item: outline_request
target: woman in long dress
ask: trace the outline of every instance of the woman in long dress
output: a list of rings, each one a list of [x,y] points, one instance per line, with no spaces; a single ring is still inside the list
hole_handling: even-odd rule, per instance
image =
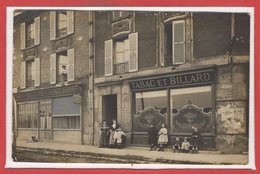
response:
[[[158,143],[159,147],[158,151],[164,151],[164,146],[167,145],[168,141],[167,129],[165,128],[165,124],[162,124],[162,127],[159,131],[158,136],[159,134]]]
[[[113,122],[111,126],[110,127],[110,134],[109,143],[109,147],[115,147],[115,140],[114,135],[115,131],[119,128],[119,123],[118,125],[116,120],[113,120]]]
[[[106,147],[108,146],[109,134],[109,127],[106,122],[107,121],[103,121],[101,128],[100,127],[101,133],[100,145],[99,147],[101,148]]]

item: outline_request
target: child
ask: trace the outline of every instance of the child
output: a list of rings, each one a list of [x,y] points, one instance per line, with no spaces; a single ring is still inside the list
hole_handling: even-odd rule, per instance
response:
[[[176,142],[175,143],[173,146],[173,151],[176,152],[174,151],[180,152],[181,146],[181,142],[179,137],[175,137]]]
[[[123,145],[122,137],[126,135],[125,134],[120,127],[115,131],[114,135],[115,143],[117,148],[120,149],[124,146]]]
[[[162,128],[160,130],[158,134],[159,136],[158,141],[159,147],[158,151],[164,151],[164,146],[167,145],[168,141],[167,130],[165,127],[165,124],[162,124]]]
[[[190,144],[187,139],[187,137],[185,137],[183,142],[182,143],[181,150],[186,153],[189,152]]]
[[[147,134],[148,132],[148,143],[150,146],[150,147],[151,152],[155,146],[156,149],[157,139],[157,132],[158,132],[156,128],[155,128],[153,124],[151,124],[149,128]]]
[[[109,134],[109,128],[106,122],[107,121],[103,121],[101,128],[100,127],[101,133],[100,145],[99,147],[101,148],[106,147],[108,146]]]

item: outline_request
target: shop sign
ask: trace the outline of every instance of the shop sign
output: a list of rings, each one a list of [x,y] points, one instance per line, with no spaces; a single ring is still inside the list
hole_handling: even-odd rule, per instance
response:
[[[182,86],[190,86],[195,85],[208,83],[212,83],[214,80],[214,72],[213,70],[210,70],[206,71],[196,71],[180,74],[175,74],[164,76],[139,80],[136,80],[130,81],[130,87],[131,91],[135,91],[147,89],[157,89],[174,88]]]

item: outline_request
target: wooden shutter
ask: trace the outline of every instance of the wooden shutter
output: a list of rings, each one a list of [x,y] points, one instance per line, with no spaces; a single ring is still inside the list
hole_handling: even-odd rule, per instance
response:
[[[104,66],[105,70],[105,76],[113,75],[113,41],[112,39],[110,40],[105,41],[105,68]]]
[[[23,49],[25,48],[26,44],[26,33],[25,32],[26,28],[26,24],[25,23],[21,23],[20,26],[20,48]]]
[[[68,57],[68,81],[73,81],[74,79],[74,49],[69,49],[67,53]]]
[[[56,12],[55,11],[51,11],[50,14],[50,40],[54,40],[56,37]]]
[[[34,70],[35,82],[35,86],[40,86],[40,58],[35,58],[34,63]]]
[[[172,49],[172,53],[173,57],[172,58],[173,64],[180,64],[185,63],[185,21],[181,20],[183,21],[173,21],[172,24],[172,42],[173,40]]]
[[[55,84],[56,82],[56,54],[51,54],[50,59],[50,84]]]
[[[128,51],[130,51],[129,64],[129,72],[137,71],[138,69],[138,33],[134,33],[129,35],[129,46],[130,50]]]
[[[162,66],[166,65],[163,63],[165,62],[164,59],[164,37],[165,33],[164,30],[164,26],[161,22],[159,30],[159,40],[160,46],[159,44],[160,48],[160,51],[159,56],[160,62],[159,62],[161,66]]]
[[[22,62],[21,63],[21,67],[20,71],[21,79],[20,78],[21,85],[20,83],[21,89],[27,88],[26,87],[26,62],[24,61]]]
[[[67,34],[70,34],[74,32],[74,11],[67,11]]]
[[[40,44],[40,17],[36,17],[34,20],[34,26],[35,24],[34,31],[34,37],[35,35],[34,40],[34,45],[36,45]]]

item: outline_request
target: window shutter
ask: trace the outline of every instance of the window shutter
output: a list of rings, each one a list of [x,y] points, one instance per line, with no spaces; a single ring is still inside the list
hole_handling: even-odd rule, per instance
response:
[[[20,26],[20,48],[23,49],[25,48],[25,43],[26,39],[25,36],[26,38],[25,33],[25,27],[26,27],[25,23],[21,23]]]
[[[56,54],[51,54],[50,59],[50,84],[55,84],[56,82]]]
[[[74,79],[74,49],[69,49],[67,53],[68,55],[68,81],[73,81]]]
[[[50,40],[54,40],[56,37],[56,12],[55,11],[51,11],[50,14]]]
[[[185,21],[173,21],[172,26],[172,36],[173,38],[172,51],[173,59],[172,57],[173,64],[178,64],[185,63]]]
[[[129,43],[130,53],[129,68],[129,72],[137,71],[138,69],[138,33],[134,33],[129,35]]]
[[[67,11],[67,34],[70,34],[74,32],[74,11]]]
[[[113,75],[113,41],[112,39],[110,40],[105,41],[105,76]]]
[[[160,50],[160,56],[159,54],[160,60],[160,65],[163,66],[164,66],[164,34],[165,34],[164,30],[164,26],[161,22],[160,26],[159,35]]]
[[[20,86],[21,84],[21,89],[27,88],[26,87],[26,62],[24,61],[22,62],[21,63],[21,67],[20,71],[21,79],[20,78],[21,83]]]
[[[34,70],[35,82],[35,86],[40,86],[40,58],[35,58],[34,61]]]
[[[36,45],[40,44],[40,17],[36,17],[34,20],[35,29],[34,30],[34,37],[35,35],[34,40],[34,45]]]

